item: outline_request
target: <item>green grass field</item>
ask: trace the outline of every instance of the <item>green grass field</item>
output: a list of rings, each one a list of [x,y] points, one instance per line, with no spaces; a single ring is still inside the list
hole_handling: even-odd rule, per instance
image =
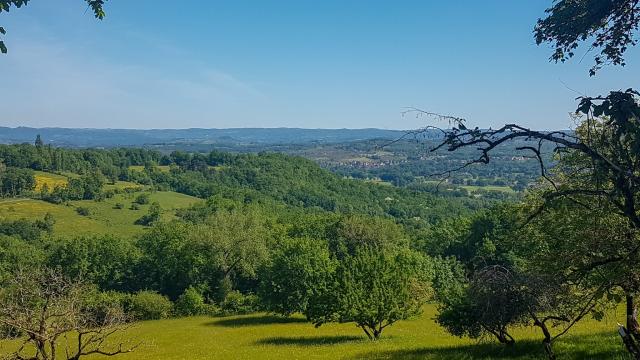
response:
[[[449,335],[434,322],[435,306],[429,305],[418,319],[400,322],[386,329],[381,340],[374,342],[367,340],[361,330],[350,324],[331,324],[316,328],[299,317],[283,318],[264,314],[224,317],[197,317],[143,322],[128,330],[119,338],[142,344],[134,353],[117,356],[121,359],[327,359],[545,359],[537,329],[524,328],[513,331],[517,341],[514,347],[506,347],[488,339],[481,341],[462,339]],[[565,337],[560,339],[554,346],[559,359],[624,359],[624,352],[621,341],[616,334],[616,316],[620,321],[623,316],[622,311],[601,322],[589,320],[579,324]],[[16,344],[6,342],[1,344],[7,353]]]
[[[142,172],[145,168],[145,166],[137,165],[131,165],[133,166],[129,166],[129,170],[138,171]],[[171,167],[163,165],[158,165],[154,167],[156,168],[162,172],[169,172]]]
[[[507,186],[497,186],[493,185],[481,186],[464,185],[459,187],[465,189],[470,192],[474,192],[478,190],[491,191],[503,192],[510,193],[515,193],[515,192],[511,187]]]
[[[0,201],[0,219],[41,218],[47,213],[51,213],[55,217],[54,234],[71,236],[87,234],[111,234],[130,237],[144,231],[144,226],[134,225],[134,221],[147,213],[149,205],[141,205],[139,210],[130,210],[131,203],[140,192],[128,194],[117,194],[112,198],[99,202],[91,200],[71,201],[68,205],[64,204],[58,205],[39,200],[27,199],[9,199]],[[176,209],[188,207],[201,199],[173,192],[158,192],[150,193],[150,202],[158,202],[163,210],[163,219],[168,220],[173,219]],[[90,208],[90,216],[80,216],[75,209],[80,206]],[[111,186],[119,186],[128,187],[130,183],[121,182]],[[115,208],[116,203],[123,203],[124,209]]]

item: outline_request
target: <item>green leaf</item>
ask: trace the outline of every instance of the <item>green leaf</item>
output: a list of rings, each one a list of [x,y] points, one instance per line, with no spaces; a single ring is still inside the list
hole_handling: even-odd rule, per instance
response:
[[[8,53],[7,52],[7,49],[3,41],[0,41],[0,52],[4,54]]]

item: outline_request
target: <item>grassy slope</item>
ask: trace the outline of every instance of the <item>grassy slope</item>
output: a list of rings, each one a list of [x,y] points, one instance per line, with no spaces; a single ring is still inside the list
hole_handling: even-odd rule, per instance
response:
[[[141,205],[139,210],[129,210],[131,203],[139,193],[131,194],[117,194],[113,198],[98,202],[90,200],[76,201],[71,201],[68,206],[63,204],[57,205],[38,200],[26,199],[11,199],[0,201],[0,219],[41,218],[48,212],[52,214],[56,221],[54,228],[54,233],[60,235],[68,235],[72,236],[83,234],[107,233],[129,237],[144,231],[144,227],[133,224],[135,220],[147,213],[149,205]],[[187,207],[200,200],[194,197],[173,192],[155,192],[150,194],[150,202],[159,202],[164,211],[162,216],[167,220],[172,218],[175,209]],[[76,209],[79,205],[91,209],[91,215],[86,217],[78,215]],[[124,209],[113,209],[116,203],[124,204]],[[121,183],[114,186],[126,187],[128,183]]]
[[[400,322],[385,330],[382,339],[376,342],[366,340],[361,330],[350,324],[333,324],[315,328],[301,318],[287,319],[262,314],[221,318],[197,317],[145,322],[137,325],[121,336],[128,340],[143,341],[143,345],[133,353],[119,356],[118,359],[306,359],[340,358],[345,359],[525,359],[544,358],[539,335],[535,329],[520,329],[514,332],[518,342],[514,347],[508,348],[490,341],[478,342],[451,336],[434,323],[435,306],[426,306],[425,312],[419,319]],[[567,337],[562,338],[554,345],[560,359],[601,359],[622,358],[623,352],[621,342],[616,334],[615,320],[622,320],[623,315],[621,311],[602,322],[587,320],[577,325]]]
[[[51,191],[55,186],[65,186],[68,182],[67,176],[50,173],[39,171],[35,171],[34,175],[36,182],[36,186],[35,190],[40,192],[42,186],[46,184]]]

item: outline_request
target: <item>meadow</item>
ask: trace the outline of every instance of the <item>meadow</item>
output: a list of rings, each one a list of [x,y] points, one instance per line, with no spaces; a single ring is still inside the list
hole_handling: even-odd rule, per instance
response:
[[[134,200],[142,191],[137,192],[116,194],[111,198],[100,201],[88,200],[70,201],[65,204],[55,204],[35,199],[10,199],[0,200],[0,219],[14,220],[23,218],[32,219],[42,218],[46,213],[50,213],[55,218],[54,234],[71,236],[97,234],[112,234],[127,237],[131,237],[144,231],[145,227],[133,224],[135,220],[146,214],[150,205],[139,205],[139,209],[133,211],[130,206]],[[163,209],[162,216],[163,220],[170,220],[174,218],[176,209],[188,207],[201,200],[191,196],[169,191],[148,192],[150,203],[158,202]],[[140,187],[132,183],[118,182],[112,185],[105,185],[105,189],[113,188]],[[75,209],[79,207],[88,208],[91,213],[87,216],[80,216]],[[122,204],[122,209],[116,208],[116,204]]]
[[[433,321],[436,310],[434,305],[426,305],[423,314],[415,320],[402,321],[386,329],[381,339],[377,341],[368,341],[360,329],[351,324],[329,324],[317,328],[300,317],[285,318],[262,313],[258,314],[223,317],[194,317],[142,322],[120,335],[118,340],[140,345],[134,352],[118,356],[119,359],[243,359],[451,359],[544,359],[539,330],[532,328],[515,329],[514,336],[517,341],[513,347],[506,347],[488,339],[478,341],[451,336]],[[620,321],[625,316],[621,310],[600,322],[589,320],[580,323],[554,345],[559,359],[624,359],[625,354],[616,331],[616,320]],[[9,351],[15,346],[15,342],[3,342],[1,354]]]
[[[65,186],[68,182],[68,176],[62,175],[46,172],[38,171],[34,171],[34,176],[36,183],[35,190],[40,191],[46,185],[50,190],[57,186]]]

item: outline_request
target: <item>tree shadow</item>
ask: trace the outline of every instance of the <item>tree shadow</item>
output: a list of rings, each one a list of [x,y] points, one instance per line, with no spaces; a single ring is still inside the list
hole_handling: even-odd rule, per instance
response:
[[[268,315],[259,316],[251,315],[247,316],[219,319],[208,323],[205,325],[212,326],[234,327],[251,326],[260,326],[277,324],[305,323],[308,321],[303,318],[297,318]]]
[[[470,345],[447,347],[426,347],[417,349],[370,352],[357,355],[355,359],[374,359],[378,358],[391,359],[441,359],[445,360],[478,359],[512,359],[525,358],[530,359],[533,354],[535,357],[544,356],[540,343],[522,341],[510,347],[498,344],[486,344],[482,343]]]
[[[351,342],[362,341],[366,339],[363,337],[341,335],[343,336],[330,336],[308,337],[274,337],[262,339],[255,343],[259,345],[288,345],[307,346],[330,345],[334,345]]]
[[[531,340],[519,340],[512,346],[507,346],[497,343],[483,343],[446,347],[440,347],[434,346],[415,349],[370,352],[359,354],[354,359],[428,359],[457,360],[471,359],[478,360],[501,359],[547,359],[541,341]],[[626,359],[623,347],[614,345],[602,348],[595,348],[595,344],[591,343],[594,337],[585,335],[578,335],[565,338],[565,344],[570,344],[570,350],[566,347],[554,346],[555,351],[559,358],[564,359]]]

